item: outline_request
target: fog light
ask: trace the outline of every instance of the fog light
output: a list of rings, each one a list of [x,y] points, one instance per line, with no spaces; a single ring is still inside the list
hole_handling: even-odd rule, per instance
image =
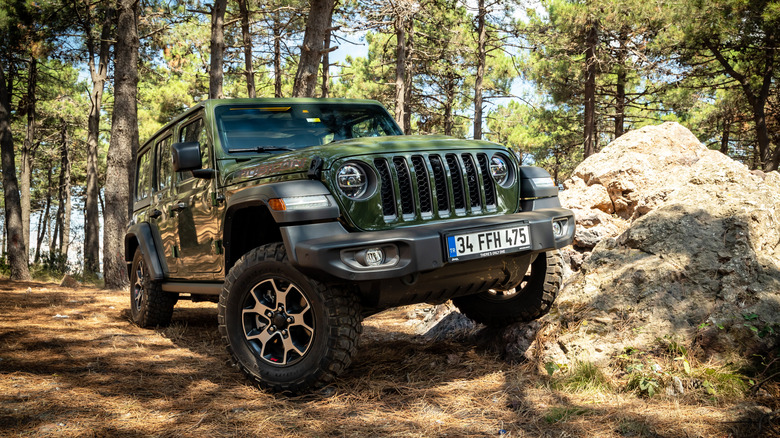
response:
[[[563,235],[565,227],[564,226],[564,222],[562,221],[554,221],[553,224],[553,230],[554,236],[559,237]]]
[[[379,266],[383,264],[385,260],[385,255],[384,251],[380,248],[369,248],[364,250],[360,251],[355,254],[355,258],[361,265],[370,267],[374,267]]]

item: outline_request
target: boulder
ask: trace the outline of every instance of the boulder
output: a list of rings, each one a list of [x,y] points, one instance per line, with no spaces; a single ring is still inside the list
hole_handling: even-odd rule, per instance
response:
[[[702,145],[690,131],[675,122],[629,132],[580,164],[565,185],[561,203],[576,211],[578,228],[573,248],[563,252],[573,270],[559,296],[556,309],[541,319],[538,334],[532,337],[522,325],[505,330],[506,352],[515,359],[536,357],[561,364],[581,360],[604,364],[627,347],[648,351],[666,336],[688,345],[703,355],[727,360],[730,354],[745,355],[764,352],[777,346],[780,320],[780,173],[751,172],[747,167]]]

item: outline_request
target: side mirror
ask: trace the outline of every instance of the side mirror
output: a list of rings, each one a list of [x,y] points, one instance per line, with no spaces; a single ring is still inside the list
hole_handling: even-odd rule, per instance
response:
[[[198,142],[182,142],[172,144],[172,162],[174,171],[179,172],[190,171],[200,169],[202,168],[201,156],[200,151],[200,146]]]

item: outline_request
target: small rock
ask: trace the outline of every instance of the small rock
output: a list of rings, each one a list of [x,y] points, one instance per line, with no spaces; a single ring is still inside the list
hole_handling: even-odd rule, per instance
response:
[[[67,315],[63,315],[57,314],[52,318],[63,319],[69,318],[69,316]]]
[[[60,283],[60,287],[77,288],[81,286],[81,284],[71,276],[67,274],[65,275],[64,275]]]

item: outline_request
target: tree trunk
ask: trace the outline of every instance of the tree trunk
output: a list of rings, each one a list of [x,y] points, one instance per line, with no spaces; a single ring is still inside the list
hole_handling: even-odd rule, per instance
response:
[[[31,183],[35,136],[36,134],[36,102],[37,60],[33,55],[30,61],[30,65],[28,74],[27,103],[27,126],[25,139],[22,146],[20,164],[20,181],[21,203],[23,234],[26,248],[30,248],[30,221],[31,199]]]
[[[245,71],[247,86],[248,98],[256,98],[254,73],[252,55],[253,49],[251,32],[250,27],[250,17],[246,2],[246,0],[238,0],[239,11],[240,15],[244,49]]]
[[[397,43],[396,50],[396,72],[395,89],[396,93],[395,100],[395,118],[402,131],[406,133],[406,127],[404,123],[405,119],[404,114],[407,107],[405,100],[407,94],[405,90],[406,82],[406,68],[407,64],[406,59],[406,32],[405,21],[402,14],[397,14],[394,23]]]
[[[115,99],[107,163],[105,194],[104,226],[103,243],[104,252],[103,256],[105,287],[109,289],[118,289],[128,285],[128,280],[123,248],[125,231],[131,208],[130,195],[134,177],[132,168],[138,146],[137,106],[136,101],[138,77],[137,69],[139,53],[139,42],[137,29],[138,7],[138,0],[120,0],[114,66],[115,76]]]
[[[403,104],[404,106],[403,120],[404,128],[404,135],[411,135],[411,106],[413,87],[413,80],[415,72],[414,67],[414,20],[413,15],[407,20],[408,26],[406,36],[406,60],[404,93],[405,93]]]
[[[282,78],[281,55],[281,45],[282,27],[277,18],[274,16],[273,23],[273,33],[274,37],[273,48],[274,53],[273,57],[274,73],[274,97],[278,98],[282,97]]]
[[[614,135],[615,139],[623,135],[625,122],[625,103],[626,95],[625,93],[626,73],[621,64],[618,68],[617,76],[616,89],[615,118],[614,123]]]
[[[53,166],[48,166],[47,179],[47,193],[44,211],[41,215],[38,226],[38,231],[37,235],[36,248],[33,262],[38,263],[40,256],[40,251],[42,243],[47,233],[48,227],[48,222],[51,205],[51,186],[52,182]]]
[[[317,74],[324,51],[323,45],[326,33],[331,26],[333,12],[335,0],[310,0],[310,10],[307,20],[303,44],[301,48],[301,53],[293,89],[293,97],[313,97],[317,82]]]
[[[720,152],[724,154],[724,155],[728,155],[730,136],[731,127],[732,121],[732,116],[730,111],[728,111],[724,118],[720,149]]]
[[[84,273],[88,275],[95,275],[99,273],[100,247],[100,230],[98,200],[99,195],[98,180],[98,152],[102,98],[107,78],[111,31],[114,13],[113,9],[107,9],[102,25],[97,66],[95,62],[96,55],[94,42],[91,37],[91,28],[84,29],[88,44],[89,57],[88,64],[92,82],[92,89],[90,95],[90,108],[88,119],[86,182],[85,221],[84,230],[85,234],[84,247]]]
[[[23,233],[21,206],[21,202],[16,174],[13,139],[10,123],[10,98],[2,65],[0,63],[0,154],[2,158],[2,174],[5,205],[5,215],[7,235],[8,261],[10,268],[10,279],[15,280],[29,280],[28,256]]]
[[[211,25],[210,61],[209,84],[209,99],[220,99],[224,97],[222,88],[223,84],[223,63],[225,46],[224,35],[224,18],[227,5],[227,0],[215,0],[212,10]]]
[[[487,38],[486,17],[487,11],[485,5],[485,0],[479,0],[478,4],[477,25],[478,42],[477,53],[477,70],[475,80],[474,109],[474,124],[473,128],[474,134],[474,139],[478,140],[482,139],[483,89],[483,83],[486,60],[486,44]]]
[[[453,108],[455,104],[455,79],[452,71],[448,71],[446,78],[445,87],[444,117],[444,135],[452,135],[454,123],[453,118]]]
[[[71,206],[70,192],[71,186],[71,165],[69,155],[68,135],[67,126],[64,120],[62,120],[61,141],[61,156],[59,186],[59,204],[58,219],[61,221],[60,226],[60,242],[57,251],[67,259],[67,254],[69,249]]]
[[[595,115],[596,104],[595,100],[597,64],[596,55],[596,46],[598,42],[597,25],[596,21],[589,21],[586,33],[586,75],[584,95],[584,140],[583,157],[586,158],[595,153],[596,118]]]
[[[322,71],[321,94],[321,98],[329,98],[329,78],[330,80],[329,71],[330,63],[329,59],[331,36],[332,32],[330,28],[327,29],[324,41],[324,45],[322,59]]]

